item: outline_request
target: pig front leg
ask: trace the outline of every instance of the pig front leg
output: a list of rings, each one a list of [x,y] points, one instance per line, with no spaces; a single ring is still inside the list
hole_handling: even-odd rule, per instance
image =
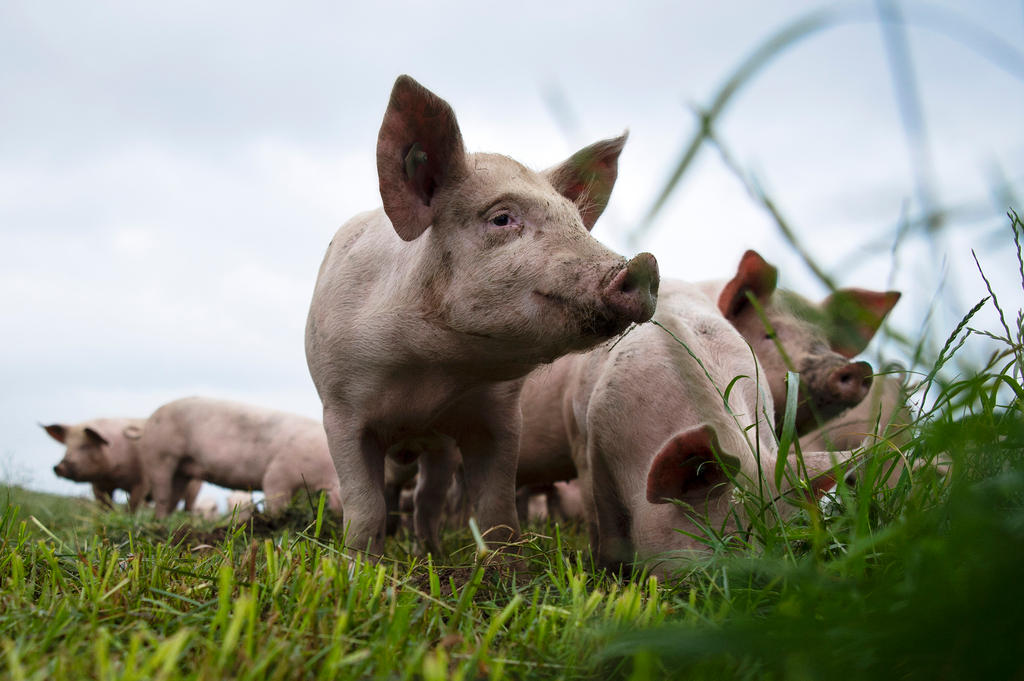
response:
[[[96,500],[105,510],[112,510],[114,507],[112,496],[115,488],[108,488],[98,483],[93,483],[92,486],[93,493]]]
[[[387,510],[384,491],[384,473],[385,461],[384,452],[373,433],[358,419],[345,408],[324,406],[324,425],[330,453],[339,479],[342,511],[345,521],[347,546],[374,556],[382,555]]]
[[[150,486],[150,493],[153,499],[155,516],[158,520],[164,518],[174,511],[178,498],[174,493],[173,484],[175,475],[173,467],[177,462],[165,457],[159,466],[152,466],[149,474]],[[171,466],[166,465],[165,461],[171,464]]]
[[[128,507],[131,512],[136,512],[140,505],[145,502],[149,494],[148,486],[144,481],[140,481],[131,488],[128,493]]]
[[[591,438],[586,445],[587,468],[581,472],[580,482],[585,491],[583,497],[592,544],[596,546],[598,565],[619,573],[632,562],[635,553],[631,539],[631,513],[619,495],[615,477],[604,455],[609,452],[600,452]]]

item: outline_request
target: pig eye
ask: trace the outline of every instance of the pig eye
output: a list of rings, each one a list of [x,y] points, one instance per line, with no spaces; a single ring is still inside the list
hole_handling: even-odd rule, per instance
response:
[[[506,213],[501,213],[490,219],[490,223],[498,227],[504,227],[509,226],[512,222],[512,218],[510,214]]]

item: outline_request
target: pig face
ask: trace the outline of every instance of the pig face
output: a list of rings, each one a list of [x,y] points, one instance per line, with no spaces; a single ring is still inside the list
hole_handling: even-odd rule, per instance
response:
[[[649,253],[627,261],[601,245],[587,233],[607,205],[617,174],[617,161],[627,136],[592,144],[558,166],[537,174],[508,157],[494,154],[466,154],[451,107],[410,78],[402,76],[396,82],[378,141],[377,163],[384,209],[402,240],[425,239],[430,256],[419,274],[424,317],[443,329],[478,340],[495,357],[512,355],[531,363],[548,361],[569,351],[588,347],[625,329],[630,323],[647,321],[654,312],[658,285],[657,263]]]
[[[775,407],[777,431],[781,426],[785,411],[787,370],[800,372],[800,394],[796,419],[796,433],[802,434],[860,402],[870,389],[873,370],[867,362],[852,362],[848,360],[864,349],[901,295],[897,292],[876,292],[859,289],[840,289],[817,305],[792,292],[775,289],[777,271],[753,251],[747,251],[740,263],[737,274],[722,290],[719,300],[719,308],[752,347],[767,376]],[[751,303],[748,293],[756,299],[761,310]]]
[[[647,476],[646,497],[648,503],[655,505],[668,504],[675,500],[683,501],[685,506],[674,508],[674,521],[663,525],[699,533],[690,517],[715,528],[729,527],[736,529],[731,521],[744,518],[747,508],[737,505],[734,493],[738,484],[754,493],[761,487],[753,478],[759,475],[764,482],[764,491],[768,496],[778,495],[787,502],[776,507],[785,515],[801,504],[814,503],[846,473],[852,463],[848,453],[805,452],[802,456],[802,466],[795,456],[790,456],[781,490],[776,490],[773,481],[777,451],[761,451],[759,469],[750,450],[741,450],[731,453],[724,451],[713,426],[701,425],[674,435],[662,447],[652,460]],[[700,549],[701,543],[684,535],[667,535],[660,548]]]
[[[108,473],[111,467],[107,455],[108,440],[95,429],[88,426],[69,426],[54,424],[43,427],[50,436],[67,447],[64,458],[54,468],[54,472],[59,476],[78,482],[89,482],[102,477]]]

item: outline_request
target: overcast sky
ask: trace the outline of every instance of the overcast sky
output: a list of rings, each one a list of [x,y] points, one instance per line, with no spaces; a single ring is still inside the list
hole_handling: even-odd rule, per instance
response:
[[[631,130],[612,203],[594,233],[619,251],[651,250],[665,275],[695,280],[729,276],[747,247],[780,266],[782,284],[816,298],[826,292],[785,243],[771,220],[711,148],[704,150],[645,237],[629,240],[695,131],[693,105],[707,105],[731,71],[765,39],[822,3],[755,0],[720,2],[573,2],[171,3],[5,1],[0,5],[0,320],[0,474],[37,489],[84,494],[85,486],[58,480],[50,470],[63,452],[36,424],[118,415],[145,416],[165,401],[192,394],[233,398],[319,417],[320,407],[302,354],[304,321],[319,262],[335,229],[353,213],[380,205],[374,159],[377,130],[395,76],[407,72],[452,104],[470,150],[503,152],[537,169],[552,165],[590,141]],[[769,63],[733,98],[717,129],[737,161],[765,187],[813,253],[834,270],[838,284],[905,291],[893,317],[895,328],[917,334],[938,291],[942,337],[984,292],[968,250],[974,248],[1012,310],[1023,302],[1005,214],[1009,199],[992,191],[1001,177],[1024,196],[1024,7],[1019,1],[901,4],[927,144],[931,193],[943,207],[976,206],[932,245],[915,237],[900,247],[895,275],[889,245],[849,261],[858,246],[891,232],[905,210],[914,215],[922,208],[875,3],[853,3],[838,24],[814,33]]]

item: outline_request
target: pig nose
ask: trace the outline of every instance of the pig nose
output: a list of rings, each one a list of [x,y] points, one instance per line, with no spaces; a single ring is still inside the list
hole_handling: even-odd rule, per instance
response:
[[[602,299],[608,307],[616,316],[629,321],[641,323],[649,320],[654,313],[660,279],[657,262],[653,255],[645,252],[633,257],[612,279],[602,293]]]
[[[869,363],[861,361],[854,363],[849,363],[836,369],[829,377],[829,386],[834,395],[840,400],[853,406],[863,400],[871,386],[873,370]]]

